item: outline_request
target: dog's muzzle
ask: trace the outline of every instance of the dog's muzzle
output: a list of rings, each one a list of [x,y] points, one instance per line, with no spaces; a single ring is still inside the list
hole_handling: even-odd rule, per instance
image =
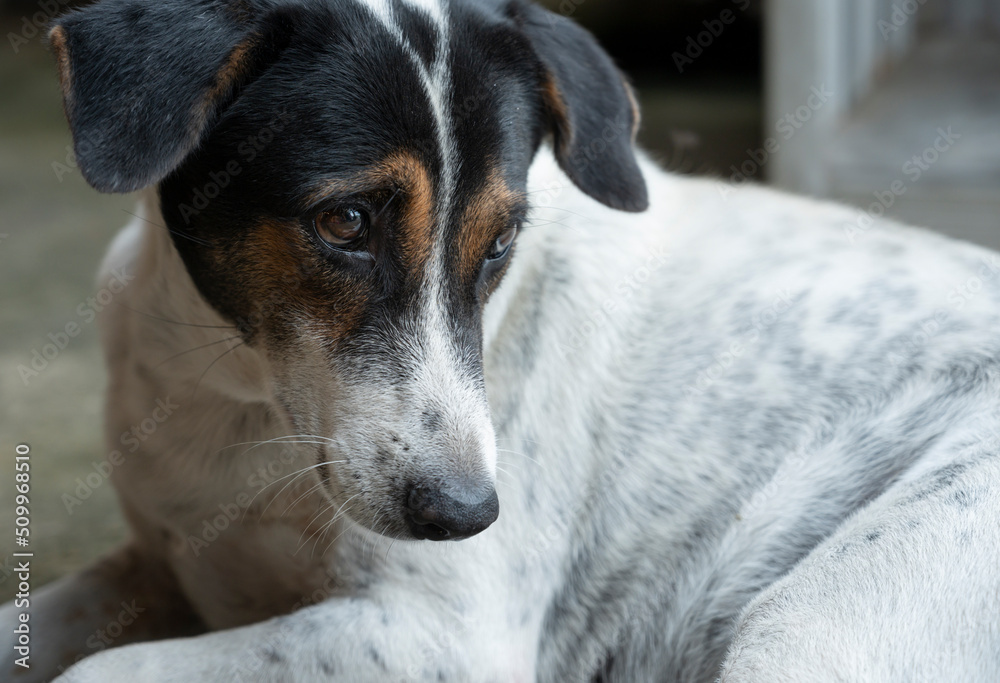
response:
[[[480,484],[467,486],[418,484],[411,489],[407,498],[407,522],[414,537],[421,540],[461,540],[477,534],[489,527],[499,516],[499,502],[495,488],[489,484],[485,485]]]

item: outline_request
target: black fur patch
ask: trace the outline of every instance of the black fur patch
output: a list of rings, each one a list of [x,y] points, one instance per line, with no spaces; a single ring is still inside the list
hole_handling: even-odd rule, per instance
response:
[[[400,239],[417,200],[389,181],[375,187],[350,184],[391,159],[403,159],[427,179],[432,193],[430,240],[463,246],[447,252],[447,294],[455,346],[463,350],[471,372],[480,373],[480,309],[504,271],[504,261],[487,261],[488,247],[504,229],[524,217],[527,170],[544,137],[554,132],[560,162],[580,188],[606,204],[633,211],[646,207],[645,187],[631,148],[635,114],[620,74],[590,35],[567,20],[521,1],[450,4],[446,115],[457,154],[455,176],[448,179],[436,115],[420,74],[440,57],[439,30],[426,15],[400,2],[390,2],[393,17],[408,42],[408,48],[361,3],[345,0],[104,0],[59,20],[56,43],[65,69],[66,105],[84,175],[98,190],[131,191],[160,181],[161,208],[176,245],[200,292],[253,343],[263,335],[273,347],[289,350],[298,332],[287,311],[305,312],[329,324],[331,345],[366,353],[374,345],[389,366],[395,354],[384,352],[390,331],[409,326],[425,278]],[[342,258],[321,247],[311,229],[312,215],[330,203],[344,200],[369,206],[379,222],[377,258],[367,262]],[[407,377],[406,362],[386,367],[386,376]],[[445,216],[440,194],[445,186],[455,188]],[[339,194],[316,197],[319,186],[343,188]],[[465,212],[475,204],[477,220],[470,225]],[[607,125],[623,127],[609,138]],[[470,240],[468,230],[485,232]]]

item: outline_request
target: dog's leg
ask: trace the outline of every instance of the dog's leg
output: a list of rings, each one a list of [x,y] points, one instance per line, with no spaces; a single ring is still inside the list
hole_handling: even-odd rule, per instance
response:
[[[531,584],[509,590],[499,545],[481,538],[454,544],[403,543],[392,548],[388,562],[384,560],[389,541],[379,549],[358,546],[345,588],[335,588],[335,596],[293,613],[248,626],[198,636],[115,648],[84,660],[59,679],[59,683],[180,682],[252,681],[280,683],[325,681],[364,682],[445,681],[512,683],[535,681],[536,650],[546,601],[533,598]]]
[[[32,592],[28,609],[19,609],[13,601],[0,608],[0,626],[5,644],[0,665],[0,679],[20,682],[48,681],[79,660],[111,647],[147,640],[194,634],[203,630],[198,619],[178,591],[167,569],[142,554],[134,545],[127,545],[85,569]],[[12,634],[22,612],[29,613],[30,643],[30,668],[19,667],[14,660],[20,656],[13,649]]]
[[[788,575],[751,602],[741,618],[720,681],[726,683],[813,681],[982,681],[1000,681],[1000,457],[980,453],[977,459],[964,459],[932,470],[913,482],[898,485],[851,520]]]
[[[492,624],[463,622],[452,615],[443,619],[438,607],[402,593],[396,598],[335,599],[290,615],[245,627],[207,634],[203,636],[135,645],[111,650],[85,660],[58,679],[57,683],[167,683],[207,683],[249,680],[278,683],[310,683],[316,681],[371,683],[422,681],[445,681],[513,683],[534,681],[534,642],[514,642],[497,633]]]

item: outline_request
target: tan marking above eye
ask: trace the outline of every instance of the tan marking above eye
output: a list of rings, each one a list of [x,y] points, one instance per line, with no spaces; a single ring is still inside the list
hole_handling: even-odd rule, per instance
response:
[[[457,256],[462,277],[468,280],[476,280],[483,263],[483,259],[490,256],[498,239],[498,222],[508,220],[511,213],[522,198],[520,194],[509,188],[498,169],[494,169],[489,175],[482,188],[468,204],[462,218],[461,228],[457,242]],[[511,241],[515,235],[510,234]]]
[[[403,206],[399,224],[395,230],[407,269],[412,272],[420,272],[430,257],[433,235],[434,188],[429,170],[417,157],[407,151],[398,151],[353,177],[326,180],[319,184],[306,200],[310,204],[316,204],[340,197],[357,196],[388,188],[398,188],[398,193],[393,200],[395,206],[399,203]]]

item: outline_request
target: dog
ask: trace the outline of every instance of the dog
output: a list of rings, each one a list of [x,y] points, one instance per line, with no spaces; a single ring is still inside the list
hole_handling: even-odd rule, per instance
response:
[[[995,681],[1000,679],[1000,306],[998,253],[878,219],[859,230],[856,211],[748,185],[740,188],[664,172],[634,145],[640,114],[630,86],[592,37],[567,18],[522,0],[102,0],[56,21],[50,35],[81,172],[101,192],[142,191],[138,217],[113,242],[101,272],[134,278],[100,315],[109,380],[106,428],[109,464],[133,538],[115,554],[32,595],[31,621],[36,640],[30,670],[6,661],[13,680],[77,683],[196,681],[466,681],[485,682],[786,681]]]

